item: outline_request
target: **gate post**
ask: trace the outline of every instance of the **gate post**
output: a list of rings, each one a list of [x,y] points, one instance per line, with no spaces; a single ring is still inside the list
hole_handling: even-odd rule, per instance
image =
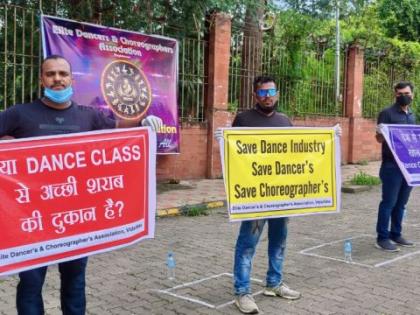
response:
[[[228,106],[229,70],[230,54],[231,28],[231,18],[228,14],[222,13],[216,13],[211,15],[211,19],[209,25],[209,34],[207,60],[207,86],[206,109],[206,118],[208,123],[207,146],[207,178],[216,178],[221,176],[221,168],[219,146],[214,136],[214,131],[219,127],[225,127],[226,123],[230,121],[230,114],[227,110]]]
[[[364,139],[363,132],[361,124],[362,116],[363,84],[364,68],[364,49],[358,45],[352,45],[347,52],[346,80],[345,101],[346,106],[345,109],[345,114],[349,119],[348,157],[347,158],[348,163],[355,163],[359,161],[358,153],[362,148],[363,144],[360,140]]]

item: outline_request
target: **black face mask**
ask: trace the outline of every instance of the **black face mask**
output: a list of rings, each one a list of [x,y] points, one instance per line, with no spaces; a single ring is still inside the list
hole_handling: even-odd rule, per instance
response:
[[[412,97],[407,95],[401,95],[396,97],[396,102],[399,106],[403,106],[410,105],[412,101]]]
[[[272,106],[268,107],[264,106],[262,106],[258,103],[256,104],[256,108],[260,111],[267,115],[270,114],[275,111],[277,106],[277,102]]]

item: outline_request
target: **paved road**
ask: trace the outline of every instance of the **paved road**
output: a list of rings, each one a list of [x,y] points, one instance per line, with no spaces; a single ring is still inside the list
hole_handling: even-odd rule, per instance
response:
[[[286,282],[292,287],[301,291],[303,296],[300,300],[291,302],[277,298],[269,298],[258,294],[255,298],[264,314],[420,314],[420,211],[417,206],[420,202],[420,190],[414,191],[408,208],[409,212],[405,227],[408,237],[418,242],[418,248],[404,249],[398,253],[385,253],[374,248],[374,229],[380,189],[376,187],[370,191],[357,194],[343,194],[342,213],[292,218],[290,222],[288,252],[284,270]],[[209,216],[164,218],[158,220],[156,238],[136,245],[130,248],[92,257],[88,269],[88,314],[102,315],[113,314],[240,314],[232,304],[232,281],[231,276],[233,248],[239,224],[229,224],[224,209],[215,209]],[[47,314],[59,314],[59,283],[56,268],[52,267],[49,272],[44,290]],[[14,304],[16,276],[0,280],[0,314],[15,314]],[[253,289],[256,293],[262,289],[266,266],[266,232],[256,254],[253,275],[255,279]],[[171,246],[174,250],[177,264],[175,281],[166,280],[165,255]],[[342,240],[353,236],[354,264],[347,264],[342,261]]]

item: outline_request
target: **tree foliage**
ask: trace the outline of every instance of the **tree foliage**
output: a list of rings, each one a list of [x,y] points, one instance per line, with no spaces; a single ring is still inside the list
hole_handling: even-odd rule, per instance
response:
[[[341,22],[341,33],[343,42],[347,44],[352,44],[356,43],[361,45],[363,47],[373,47],[378,45],[378,43],[384,39],[384,33],[380,23],[376,5],[372,4],[371,5],[360,7],[357,14],[353,14],[343,18]]]
[[[262,6],[263,10],[270,5],[264,1],[240,0],[242,1],[230,0],[71,0],[67,1],[51,0],[3,0],[5,4],[9,4],[21,6],[28,9],[41,10],[43,13],[61,16],[72,19],[139,31],[154,32],[158,32],[168,27],[173,34],[177,33],[181,35],[190,33],[202,32],[206,16],[210,13],[215,12],[225,12],[231,15],[233,20],[243,26],[246,11],[256,12]]]
[[[367,62],[374,60],[382,65],[371,73],[366,73],[364,80],[373,86],[378,79],[391,81],[399,77],[418,77],[420,54],[419,34],[420,30],[420,0],[331,0],[140,0],[42,0],[42,9],[39,0],[3,0],[1,4],[12,4],[35,10],[41,9],[44,13],[136,31],[166,35],[180,39],[191,38],[198,41],[205,39],[206,28],[211,21],[208,17],[214,12],[226,12],[232,16],[233,32],[248,37],[258,38],[257,50],[253,53],[246,45],[246,41],[237,40],[240,56],[233,56],[242,70],[240,77],[252,79],[255,74],[261,71],[271,73],[282,78],[284,85],[288,88],[281,93],[289,93],[289,98],[282,100],[286,106],[301,103],[313,104],[314,95],[319,95],[334,113],[331,85],[333,80],[335,43],[335,12],[338,5],[340,10],[341,46],[343,52],[348,45],[357,44],[365,48]],[[275,12],[277,17],[275,27],[269,31],[262,33],[257,24],[261,21],[261,15],[268,10]],[[186,71],[200,63],[204,64],[203,50],[200,45],[200,57],[180,56]],[[15,18],[9,13],[7,25],[29,25],[30,16]],[[6,57],[8,66],[0,68],[0,77],[9,77],[13,56],[9,53]],[[13,46],[13,32],[8,32],[6,40],[0,39],[0,53],[7,42],[8,49]],[[205,83],[191,80],[181,83],[193,91],[197,84]],[[15,82],[17,86],[32,83],[17,76]],[[23,54],[17,57],[16,64],[22,63],[22,58],[26,58],[24,63],[29,64],[31,60]],[[3,30],[4,14],[0,14],[0,38]],[[204,74],[198,73],[193,75],[194,80],[203,80]],[[378,94],[383,95],[389,87],[388,83]],[[392,78],[385,67],[393,67]],[[20,47],[26,47],[26,52],[30,49],[29,41]],[[242,87],[242,94],[247,96],[249,91]],[[197,97],[193,96],[190,103],[196,102]],[[38,36],[40,32],[33,32],[34,37]],[[27,34],[27,39],[33,34]],[[181,52],[183,43],[181,39]]]
[[[378,13],[380,18],[381,24],[385,29],[386,35],[389,37],[394,37],[408,41],[420,41],[420,1],[416,0],[402,0],[398,1],[392,0],[380,0],[378,3]]]

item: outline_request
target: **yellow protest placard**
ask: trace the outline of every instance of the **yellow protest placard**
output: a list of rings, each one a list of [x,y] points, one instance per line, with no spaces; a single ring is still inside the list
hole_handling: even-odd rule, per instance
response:
[[[238,221],[259,218],[265,218],[335,212],[339,211],[340,195],[339,141],[336,141],[334,128],[289,128],[234,128],[224,129],[221,148],[223,168],[229,215],[231,221]]]

